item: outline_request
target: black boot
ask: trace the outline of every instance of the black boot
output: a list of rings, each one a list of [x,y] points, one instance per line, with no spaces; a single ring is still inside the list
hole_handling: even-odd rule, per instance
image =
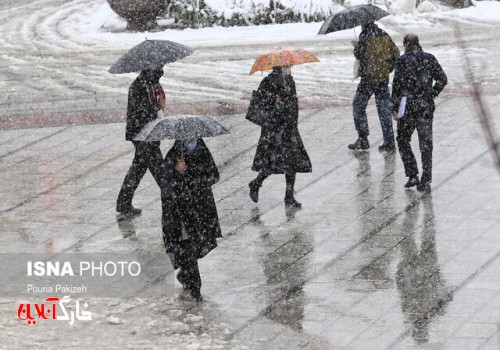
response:
[[[142,210],[138,208],[136,208],[131,205],[129,206],[117,206],[117,212],[120,212],[121,214],[131,216],[136,215],[140,215],[142,212]]]
[[[290,208],[298,209],[302,208],[302,204],[297,201],[296,200],[293,195],[288,195],[286,196],[284,201],[285,203],[285,207]]]
[[[195,288],[190,289],[190,294],[193,299],[197,301],[195,302],[202,302],[203,300],[203,298],[201,294],[200,288],[199,288],[193,287]]]
[[[201,302],[203,299],[201,295],[201,278],[197,261],[195,255],[191,251],[188,261],[187,266],[183,269],[185,274],[185,281],[188,289],[189,289],[191,297],[197,301],[197,302]]]
[[[298,209],[302,207],[301,203],[297,202],[295,198],[294,197],[294,187],[296,175],[295,173],[285,173],[286,184],[285,205],[288,208],[296,208]]]
[[[420,184],[419,180],[417,176],[410,176],[408,182],[403,186],[406,188],[410,188],[416,186],[418,186]]]
[[[419,182],[421,183],[417,184],[417,189],[419,192],[423,192],[427,193],[431,192],[431,187],[430,183],[426,182]]]
[[[387,144],[385,143],[380,146],[379,147],[379,152],[383,152],[392,153],[396,152],[396,149],[395,144]]]
[[[258,175],[256,179],[255,179],[249,183],[250,193],[250,197],[253,202],[257,203],[258,201],[259,188],[261,187],[263,182],[266,178],[270,176],[270,175],[271,174],[264,171],[260,171]]]
[[[429,172],[424,171],[420,180],[420,182],[417,186],[417,190],[421,192],[429,192],[431,191],[431,187],[430,183],[432,182],[432,174]]]
[[[258,196],[260,185],[257,181],[257,178],[249,183],[250,192],[249,194],[252,201],[256,203],[258,202]]]
[[[348,147],[349,149],[354,150],[366,150],[370,148],[370,146],[368,140],[366,136],[359,136],[357,140],[352,144],[349,144]]]
[[[142,210],[134,207],[130,205],[131,206],[121,206],[117,205],[117,210],[119,213],[118,217],[117,215],[117,220],[120,221],[128,220],[132,218],[132,217],[136,215],[140,215],[142,212]]]
[[[188,289],[188,283],[187,283],[185,274],[183,269],[181,268],[179,268],[179,271],[177,275],[177,279],[181,284],[183,287],[183,289]]]

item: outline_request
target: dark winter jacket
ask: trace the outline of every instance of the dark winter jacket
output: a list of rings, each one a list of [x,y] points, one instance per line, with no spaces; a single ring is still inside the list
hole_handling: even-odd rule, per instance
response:
[[[127,111],[126,134],[126,140],[131,141],[141,130],[146,124],[157,118],[157,113],[159,109],[155,92],[157,90],[165,97],[159,81],[152,81],[146,78],[144,73],[142,73],[134,80],[129,89]]]
[[[198,144],[194,151],[190,152],[184,147],[181,141],[176,141],[165,157],[167,172],[167,181],[170,187],[162,191],[162,220],[163,236],[166,252],[174,255],[174,268],[178,268],[178,262],[182,253],[182,226],[184,226],[197,259],[201,258],[217,246],[216,238],[222,236],[218,218],[217,210],[211,186],[219,181],[219,172],[211,155],[203,140],[198,138]],[[177,172],[174,167],[182,154],[188,168],[182,172]]]
[[[359,41],[354,50],[354,56],[360,61],[359,76],[368,83],[388,82],[389,78],[389,74],[393,71],[395,64],[400,55],[399,50],[387,33],[381,29],[375,24],[370,24],[365,26],[359,37]]]
[[[447,77],[440,64],[434,56],[425,52],[420,47],[416,47],[406,51],[397,62],[393,82],[392,93],[393,113],[397,113],[399,108],[400,101],[403,96],[407,96],[407,101],[406,110],[408,113],[417,112],[424,110],[430,113],[431,116],[434,111],[434,98],[437,97],[447,84]]]
[[[305,149],[298,130],[298,100],[296,94],[295,83],[291,75],[283,75],[280,68],[274,68],[274,70],[266,77],[261,81],[258,91],[263,97],[262,108],[268,112],[269,118],[268,122],[262,126],[261,133],[252,167],[254,171],[263,171],[273,173],[283,173],[312,172],[312,167],[309,157]],[[276,98],[278,95],[281,101],[277,102]]]

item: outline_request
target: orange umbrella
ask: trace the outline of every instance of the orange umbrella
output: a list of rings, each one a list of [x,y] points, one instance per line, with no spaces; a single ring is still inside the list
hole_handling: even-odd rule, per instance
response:
[[[258,71],[271,70],[273,67],[278,66],[295,65],[313,62],[319,62],[319,59],[308,51],[304,49],[281,49],[265,54],[259,55],[256,60],[249,74],[250,75]]]

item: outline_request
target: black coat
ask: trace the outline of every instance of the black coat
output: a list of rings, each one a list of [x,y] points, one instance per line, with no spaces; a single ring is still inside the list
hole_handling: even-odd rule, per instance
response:
[[[167,254],[173,254],[173,262],[174,268],[179,267],[180,255],[182,251],[182,233],[181,228],[183,223],[197,259],[201,258],[217,246],[216,237],[222,237],[219,223],[217,210],[211,186],[219,181],[219,172],[209,151],[202,139],[198,139],[198,145],[192,153],[188,152],[180,141],[176,141],[165,157],[167,172],[168,189],[162,190],[162,218],[163,238]],[[187,167],[185,171],[180,173],[175,170],[175,166],[182,153]]]
[[[164,98],[164,93],[158,81],[147,80],[143,72],[134,80],[129,89],[128,96],[126,131],[126,140],[131,141],[141,130],[146,124],[156,119],[159,109],[155,93],[155,89],[159,89]]]
[[[397,113],[399,108],[400,101],[403,96],[407,96],[407,102],[405,115],[420,114],[425,113],[431,116],[435,109],[434,100],[444,88],[447,83],[447,77],[440,64],[434,56],[425,52],[420,47],[416,47],[408,50],[401,56],[397,62],[393,82],[392,95],[393,113]]]
[[[283,173],[312,172],[312,167],[311,162],[302,142],[298,128],[298,102],[294,80],[291,75],[283,76],[280,68],[275,68],[269,75],[262,80],[259,87],[259,92],[264,96],[262,106],[269,114],[269,121],[262,126],[261,133],[252,167],[252,170],[259,172],[261,171],[278,174]],[[276,103],[277,95],[281,98],[281,103]]]

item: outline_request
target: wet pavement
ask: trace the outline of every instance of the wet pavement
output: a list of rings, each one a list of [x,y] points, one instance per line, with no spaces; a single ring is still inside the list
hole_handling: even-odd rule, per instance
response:
[[[52,16],[62,6],[70,15],[89,5],[86,1],[36,0],[10,1],[0,4],[2,59],[0,66],[0,180],[0,273],[11,268],[21,253],[62,254],[131,254],[145,267],[140,279],[146,286],[141,293],[130,293],[133,285],[99,296],[80,294],[72,298],[87,303],[92,322],[43,322],[31,327],[17,318],[18,304],[43,301],[44,294],[11,296],[3,291],[15,281],[2,279],[0,306],[0,349],[42,348],[177,349],[500,349],[500,176],[475,113],[458,48],[450,40],[454,26],[446,22],[439,29],[425,28],[422,40],[442,60],[451,81],[437,101],[434,126],[434,181],[430,195],[402,188],[406,180],[399,156],[378,153],[382,138],[373,100],[368,107],[371,151],[353,154],[345,147],[355,139],[350,103],[357,82],[350,82],[351,47],[347,39],[339,42],[327,37],[314,42],[288,43],[311,48],[326,64],[319,69],[305,65],[295,72],[301,107],[300,132],[313,164],[313,173],[297,175],[297,199],[303,203],[303,210],[286,211],[283,204],[285,182],[283,176],[272,176],[263,184],[258,205],[250,201],[247,184],[256,175],[250,169],[260,131],[240,114],[261,77],[240,75],[242,67],[250,67],[255,51],[272,49],[275,44],[200,47],[194,55],[174,65],[164,80],[171,112],[210,113],[231,130],[231,135],[206,140],[222,175],[214,190],[223,233],[218,248],[200,261],[205,302],[195,305],[183,291],[164,252],[161,234],[159,189],[148,172],[140,185],[133,202],[144,214],[127,221],[118,221],[114,208],[119,188],[133,157],[133,146],[124,140],[124,123],[105,123],[123,120],[123,108],[131,76],[102,75],[120,53],[120,49],[86,46],[65,36],[58,18]],[[496,27],[483,23],[467,23],[467,44],[484,91],[490,112],[500,108],[498,71],[492,63],[498,58]],[[394,27],[396,43],[407,29]],[[172,142],[163,142],[164,155]],[[415,134],[412,147],[419,152]]]
[[[123,140],[124,123],[31,129],[3,130],[0,135],[1,223],[0,249],[2,253],[136,253],[139,260],[146,263],[156,259],[157,269],[147,277],[149,295],[123,297],[83,297],[94,319],[71,326],[60,322],[44,322],[32,327],[16,318],[17,307],[25,298],[4,297],[0,302],[0,346],[6,350],[27,347],[80,349],[97,344],[106,349],[393,349],[500,349],[500,255],[499,248],[500,215],[500,178],[469,97],[439,97],[435,116],[434,181],[430,195],[404,189],[405,177],[399,154],[387,155],[376,151],[382,140],[374,104],[369,104],[370,152],[352,153],[345,147],[354,137],[350,106],[301,110],[300,130],[313,164],[313,173],[297,175],[297,199],[303,203],[303,210],[285,211],[283,200],[285,183],[283,176],[272,176],[263,184],[258,205],[250,201],[247,184],[255,175],[250,168],[259,134],[258,128],[244,120],[243,115],[228,115],[217,118],[232,131],[230,135],[206,140],[221,173],[221,181],[213,187],[224,236],[218,248],[200,261],[205,301],[200,306],[192,302],[178,283],[162,247],[159,190],[148,172],[138,190],[133,203],[143,209],[143,214],[128,221],[118,221],[114,210],[117,193],[133,155],[131,144]],[[500,97],[486,96],[490,111],[499,110]],[[164,155],[172,143],[163,142]]]

